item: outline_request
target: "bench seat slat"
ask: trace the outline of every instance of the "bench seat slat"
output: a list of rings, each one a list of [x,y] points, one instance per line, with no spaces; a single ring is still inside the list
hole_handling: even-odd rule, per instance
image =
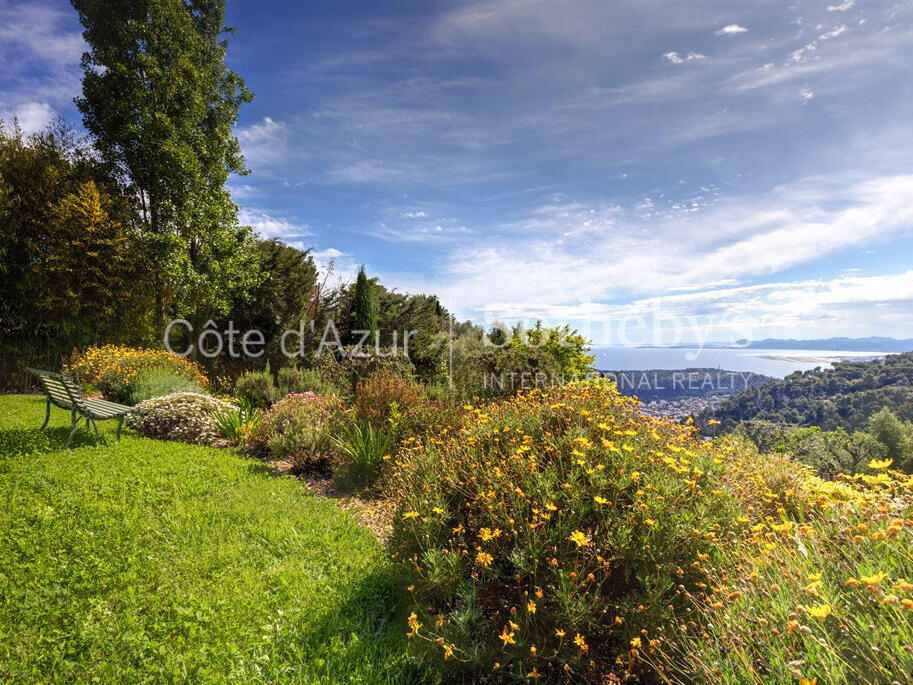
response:
[[[97,418],[107,418],[120,416],[130,411],[131,407],[103,400],[95,399],[85,399],[83,402],[88,410]]]

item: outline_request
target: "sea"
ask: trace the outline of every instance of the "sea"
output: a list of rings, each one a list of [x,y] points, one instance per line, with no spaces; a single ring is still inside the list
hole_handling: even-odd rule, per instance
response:
[[[690,368],[708,368],[740,372],[748,372],[781,378],[793,372],[829,367],[835,362],[843,360],[870,360],[884,357],[888,353],[876,351],[867,352],[857,351],[712,348],[633,347],[609,346],[594,346],[591,353],[595,357],[594,368],[601,370],[622,371],[656,369],[674,370]]]

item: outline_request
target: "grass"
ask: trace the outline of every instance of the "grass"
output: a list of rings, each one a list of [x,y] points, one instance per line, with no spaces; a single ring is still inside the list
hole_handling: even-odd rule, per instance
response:
[[[257,463],[223,450],[139,438],[128,434],[115,443],[112,422],[103,423],[101,441],[79,432],[71,450],[64,449],[69,415],[54,408],[48,431],[38,431],[45,412],[41,396],[0,396],[0,680],[61,681],[262,681],[398,683],[424,683],[423,669],[405,655],[404,618],[395,584],[378,541],[330,502],[310,494],[293,478],[275,476]]]

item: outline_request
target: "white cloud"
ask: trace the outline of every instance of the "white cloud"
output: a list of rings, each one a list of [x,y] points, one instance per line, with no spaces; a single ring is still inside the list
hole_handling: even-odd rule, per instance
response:
[[[814,97],[814,92],[809,89],[810,88],[805,87],[800,90],[799,95],[802,100],[806,102],[810,100]]]
[[[237,129],[236,134],[241,146],[247,165],[252,168],[259,166],[268,166],[280,161],[285,158],[287,151],[288,129],[285,124],[266,116],[262,121]]]
[[[234,201],[249,199],[253,197],[257,197],[260,193],[256,187],[250,184],[236,183],[229,182],[228,188]]]
[[[25,102],[6,112],[0,112],[0,118],[10,122],[15,120],[26,135],[44,130],[56,117],[55,109],[45,102]]]
[[[73,97],[79,93],[80,57],[85,47],[74,13],[70,9],[8,0],[0,0],[0,97],[0,116],[7,119],[17,115],[23,127],[30,131],[39,129],[53,117],[52,110],[71,106]]]
[[[538,318],[554,322],[570,322],[588,337],[600,343],[641,344],[673,344],[684,341],[759,339],[766,337],[813,337],[835,335],[860,336],[892,334],[898,337],[913,336],[913,269],[902,273],[873,276],[845,274],[832,279],[812,279],[774,282],[747,286],[714,288],[696,292],[638,299],[624,304],[583,303],[576,305],[541,306],[510,303],[493,303],[479,310],[485,320],[534,320]]]
[[[29,63],[41,62],[49,68],[64,69],[78,68],[81,54],[86,47],[80,32],[73,27],[73,13],[49,6],[16,2],[0,1],[0,65],[6,70]]]
[[[792,62],[801,62],[808,58],[809,54],[817,50],[820,43],[838,37],[847,31],[846,25],[841,25],[832,30],[821,34],[812,41],[801,48],[797,49],[791,54],[790,58]]]
[[[828,11],[833,12],[844,12],[848,10],[854,6],[856,0],[846,0],[840,4],[836,5],[830,5],[827,7]]]
[[[664,59],[674,64],[680,64],[692,61],[706,59],[704,54],[697,52],[690,52],[683,56],[674,51],[665,53],[662,56]]]
[[[509,308],[521,305],[528,311],[540,306],[547,313],[552,307],[635,299],[677,291],[699,291],[772,276],[787,269],[825,259],[829,254],[852,247],[872,246],[913,233],[913,174],[854,181],[842,177],[812,178],[759,196],[730,198],[711,205],[681,203],[642,210],[611,205],[599,208],[582,203],[548,204],[514,224],[500,226],[497,236],[476,231],[482,238],[473,242],[461,241],[445,263],[435,270],[435,282],[418,283],[409,275],[399,275],[413,291],[434,289],[448,306],[462,313],[489,311],[495,301]]]
[[[743,33],[748,31],[747,27],[737,24],[730,24],[721,28],[715,32],[715,35],[722,36],[731,36]]]
[[[341,282],[347,282],[355,279],[359,266],[354,259],[352,253],[339,250],[333,247],[320,250],[312,250],[310,253],[322,274],[328,274],[332,269],[332,273]]]
[[[408,211],[400,213],[403,218],[423,218],[427,217],[426,212],[422,211]]]
[[[304,237],[313,234],[307,224],[302,224],[285,217],[273,214],[265,210],[256,208],[244,208],[239,211],[239,220],[241,224],[250,226],[264,238],[280,237],[284,240]]]

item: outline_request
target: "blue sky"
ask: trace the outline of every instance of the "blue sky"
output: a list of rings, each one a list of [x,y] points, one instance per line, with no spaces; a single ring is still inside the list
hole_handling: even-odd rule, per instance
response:
[[[913,4],[843,0],[816,2],[622,2],[316,3],[228,0],[229,21],[237,30],[229,49],[229,64],[245,77],[256,99],[242,111],[237,132],[253,174],[230,182],[244,219],[262,233],[314,250],[322,264],[334,258],[338,275],[349,278],[361,262],[387,285],[409,292],[435,292],[460,318],[569,320],[597,342],[669,342],[698,339],[888,335],[913,338],[913,53]],[[30,130],[59,115],[78,124],[72,100],[79,90],[80,28],[70,7],[62,3],[0,0],[0,117],[16,116]]]

